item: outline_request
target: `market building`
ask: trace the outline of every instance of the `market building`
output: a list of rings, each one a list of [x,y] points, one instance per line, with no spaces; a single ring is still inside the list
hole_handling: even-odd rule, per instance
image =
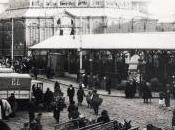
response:
[[[90,76],[90,80],[98,80],[100,84],[104,81],[104,77],[111,79],[111,83],[113,87],[117,86],[118,88],[122,80],[127,80],[131,75],[131,79],[135,79],[139,83],[144,80],[147,81],[155,80],[159,80],[161,84],[172,83],[172,77],[175,73],[174,69],[175,65],[175,42],[174,38],[175,34],[174,32],[144,32],[142,33],[121,33],[88,35],[82,35],[82,41],[80,41],[79,35],[71,36],[54,36],[42,42],[31,47],[30,49],[35,53],[39,51],[48,51],[48,61],[45,62],[45,65],[51,69],[48,70],[53,70],[56,75],[62,75],[66,72],[76,74],[74,73],[79,72],[80,69],[84,70],[83,72]],[[154,85],[154,90],[161,89]],[[128,57],[131,61],[127,62]],[[80,55],[82,51],[82,58]]]
[[[0,41],[1,39],[0,45],[2,48],[0,52],[0,56],[10,57],[12,48],[11,50],[12,37],[13,37],[14,47],[14,57],[22,57],[30,55],[27,48],[49,38],[54,35],[78,34],[82,33],[83,34],[113,33],[120,32],[118,33],[129,32],[134,32],[155,31],[156,27],[157,20],[151,17],[151,18],[146,14],[140,12],[132,7],[132,1],[128,0],[55,0],[51,1],[43,0],[26,0],[24,1],[10,0],[9,3],[10,8],[0,15]]]

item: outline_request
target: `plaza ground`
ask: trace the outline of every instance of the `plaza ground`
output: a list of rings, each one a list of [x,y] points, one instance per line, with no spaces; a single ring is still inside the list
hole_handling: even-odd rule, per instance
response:
[[[175,106],[175,100],[171,98],[171,107],[167,109],[163,108],[159,108],[158,102],[157,98],[152,99],[152,103],[148,104],[144,104],[142,99],[138,98],[132,99],[127,99],[123,97],[117,96],[106,96],[106,95],[105,91],[100,91],[98,92],[104,94],[105,96],[99,95],[103,98],[103,102],[100,108],[100,110],[99,115],[103,108],[107,110],[111,119],[115,119],[119,121],[123,122],[124,119],[128,120],[132,120],[131,124],[134,126],[139,126],[141,130],[142,129],[148,124],[150,123],[158,127],[160,127],[167,130],[171,128],[171,125],[172,111]],[[22,127],[23,123],[27,122],[28,120],[28,116],[27,112],[23,111],[24,112],[18,112],[16,117],[12,118],[8,121],[7,122],[13,130],[18,130]],[[53,117],[53,113],[49,112],[43,112],[42,122],[43,128],[43,130],[54,130],[54,126],[56,125],[56,122]],[[93,110],[88,108],[87,109],[87,104],[85,99],[83,102],[83,106],[79,107],[79,110],[81,114],[85,115],[86,118],[96,119],[98,117],[94,115],[94,114]],[[44,81],[44,91],[45,91],[47,87],[49,87],[52,91],[54,86],[54,82],[46,80],[42,80]],[[67,118],[68,113],[66,107],[62,113],[61,112],[61,117],[60,122],[63,122],[68,121],[68,116]],[[68,86],[62,85],[61,84],[61,89],[62,89],[66,98],[66,102],[68,105],[68,98],[66,93],[67,87]],[[71,83],[69,81],[60,79],[59,81],[63,83],[67,84]],[[120,91],[117,92],[122,96],[124,94]],[[76,96],[73,100],[77,101]],[[114,94],[114,92],[111,93]]]

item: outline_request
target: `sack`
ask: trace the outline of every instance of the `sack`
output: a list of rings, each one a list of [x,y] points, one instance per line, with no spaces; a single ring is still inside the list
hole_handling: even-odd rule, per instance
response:
[[[165,99],[163,97],[162,101],[160,98],[159,101],[159,105],[164,106],[165,104]]]

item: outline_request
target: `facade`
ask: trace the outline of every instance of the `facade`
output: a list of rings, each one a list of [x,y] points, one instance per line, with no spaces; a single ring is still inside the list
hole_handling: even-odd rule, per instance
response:
[[[77,34],[87,34],[104,33],[127,32],[133,32],[154,31],[156,27],[155,26],[157,21],[155,19],[151,19],[146,15],[132,9],[132,1],[128,0],[54,0],[50,1],[46,0],[10,0],[9,3],[10,8],[5,11],[0,17],[1,22],[0,23],[0,40],[1,40],[0,44],[1,48],[3,48],[0,52],[0,56],[6,56],[10,57],[11,46],[12,40],[12,24],[13,24],[14,46],[14,55],[17,57],[21,57],[31,55],[27,53],[28,47],[29,47],[42,41],[54,35]],[[12,22],[13,18],[13,23]]]

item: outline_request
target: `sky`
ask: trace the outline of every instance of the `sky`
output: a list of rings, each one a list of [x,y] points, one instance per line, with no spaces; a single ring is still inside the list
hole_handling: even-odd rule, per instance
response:
[[[10,1],[8,0],[0,0],[0,3],[8,3]]]
[[[175,21],[175,0],[149,0],[150,2],[148,9],[149,13],[153,14],[154,15],[160,19],[174,19]],[[173,16],[174,14],[174,18]]]

